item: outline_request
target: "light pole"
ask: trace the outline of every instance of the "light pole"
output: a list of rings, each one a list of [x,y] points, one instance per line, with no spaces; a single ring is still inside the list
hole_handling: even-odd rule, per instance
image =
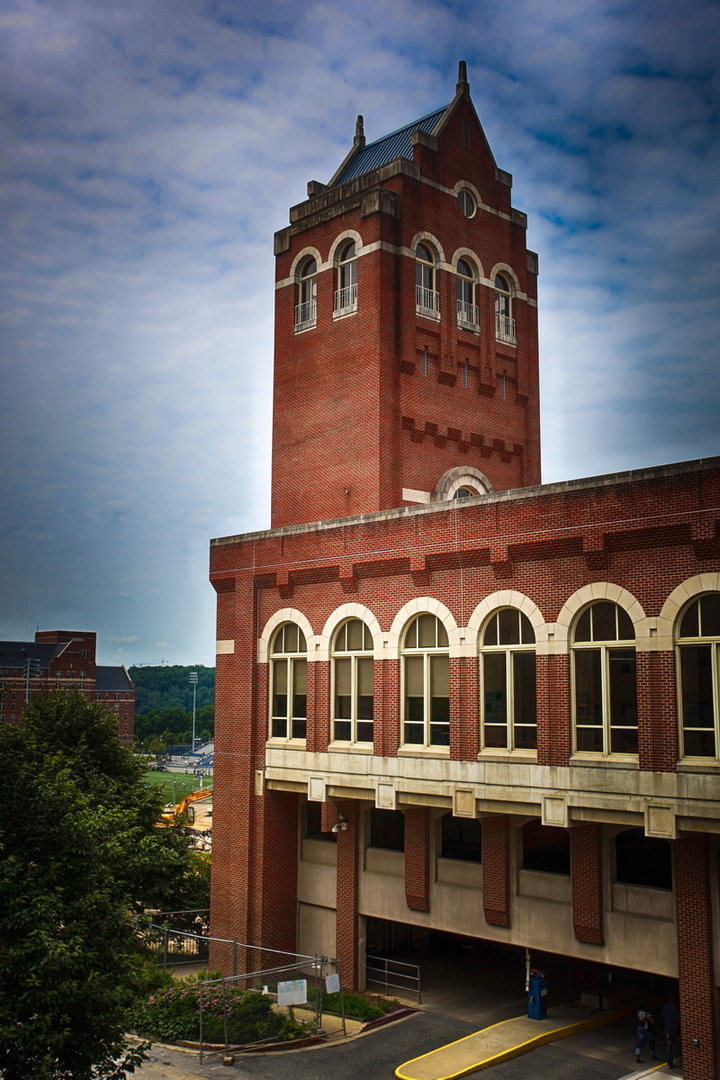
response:
[[[194,755],[195,749],[195,744],[196,738],[195,734],[196,728],[196,692],[198,679],[198,675],[196,671],[189,673],[189,682],[192,687],[193,693],[192,724],[192,749],[191,751]]]

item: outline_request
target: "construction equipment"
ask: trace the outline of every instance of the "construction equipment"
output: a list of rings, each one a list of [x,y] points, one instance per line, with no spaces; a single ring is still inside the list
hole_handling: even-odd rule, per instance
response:
[[[156,826],[164,828],[186,823],[193,824],[194,820],[194,812],[193,803],[213,796],[213,788],[201,788],[186,795],[173,807],[163,812]]]

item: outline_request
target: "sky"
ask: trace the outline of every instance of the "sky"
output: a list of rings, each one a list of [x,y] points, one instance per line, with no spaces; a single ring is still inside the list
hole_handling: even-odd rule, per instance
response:
[[[97,630],[99,661],[106,664],[214,663],[214,594],[208,582],[209,539],[269,527],[274,232],[288,224],[288,208],[304,199],[308,180],[328,181],[351,145],[358,112],[370,142],[452,100],[459,58],[467,61],[471,95],[499,166],[513,174],[513,205],[529,214],[528,245],[540,255],[539,304],[543,461],[545,483],[720,454],[720,244],[720,139],[720,0],[366,0],[357,4],[318,0],[0,0],[0,181],[3,211],[0,221],[0,638],[31,641],[37,628]]]

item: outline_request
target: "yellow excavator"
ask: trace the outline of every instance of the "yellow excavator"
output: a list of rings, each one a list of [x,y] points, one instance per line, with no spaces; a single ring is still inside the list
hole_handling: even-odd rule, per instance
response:
[[[183,797],[173,808],[163,812],[157,826],[161,828],[171,827],[180,823],[180,819],[185,816],[188,824],[194,824],[194,803],[212,796],[213,788],[201,788]]]

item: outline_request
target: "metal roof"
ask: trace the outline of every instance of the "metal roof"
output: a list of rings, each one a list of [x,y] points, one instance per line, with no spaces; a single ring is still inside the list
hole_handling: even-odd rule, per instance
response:
[[[353,157],[335,182],[336,186],[381,167],[398,158],[412,159],[411,134],[418,130],[431,134],[446,111],[447,107],[443,107],[376,141],[367,145]]]

